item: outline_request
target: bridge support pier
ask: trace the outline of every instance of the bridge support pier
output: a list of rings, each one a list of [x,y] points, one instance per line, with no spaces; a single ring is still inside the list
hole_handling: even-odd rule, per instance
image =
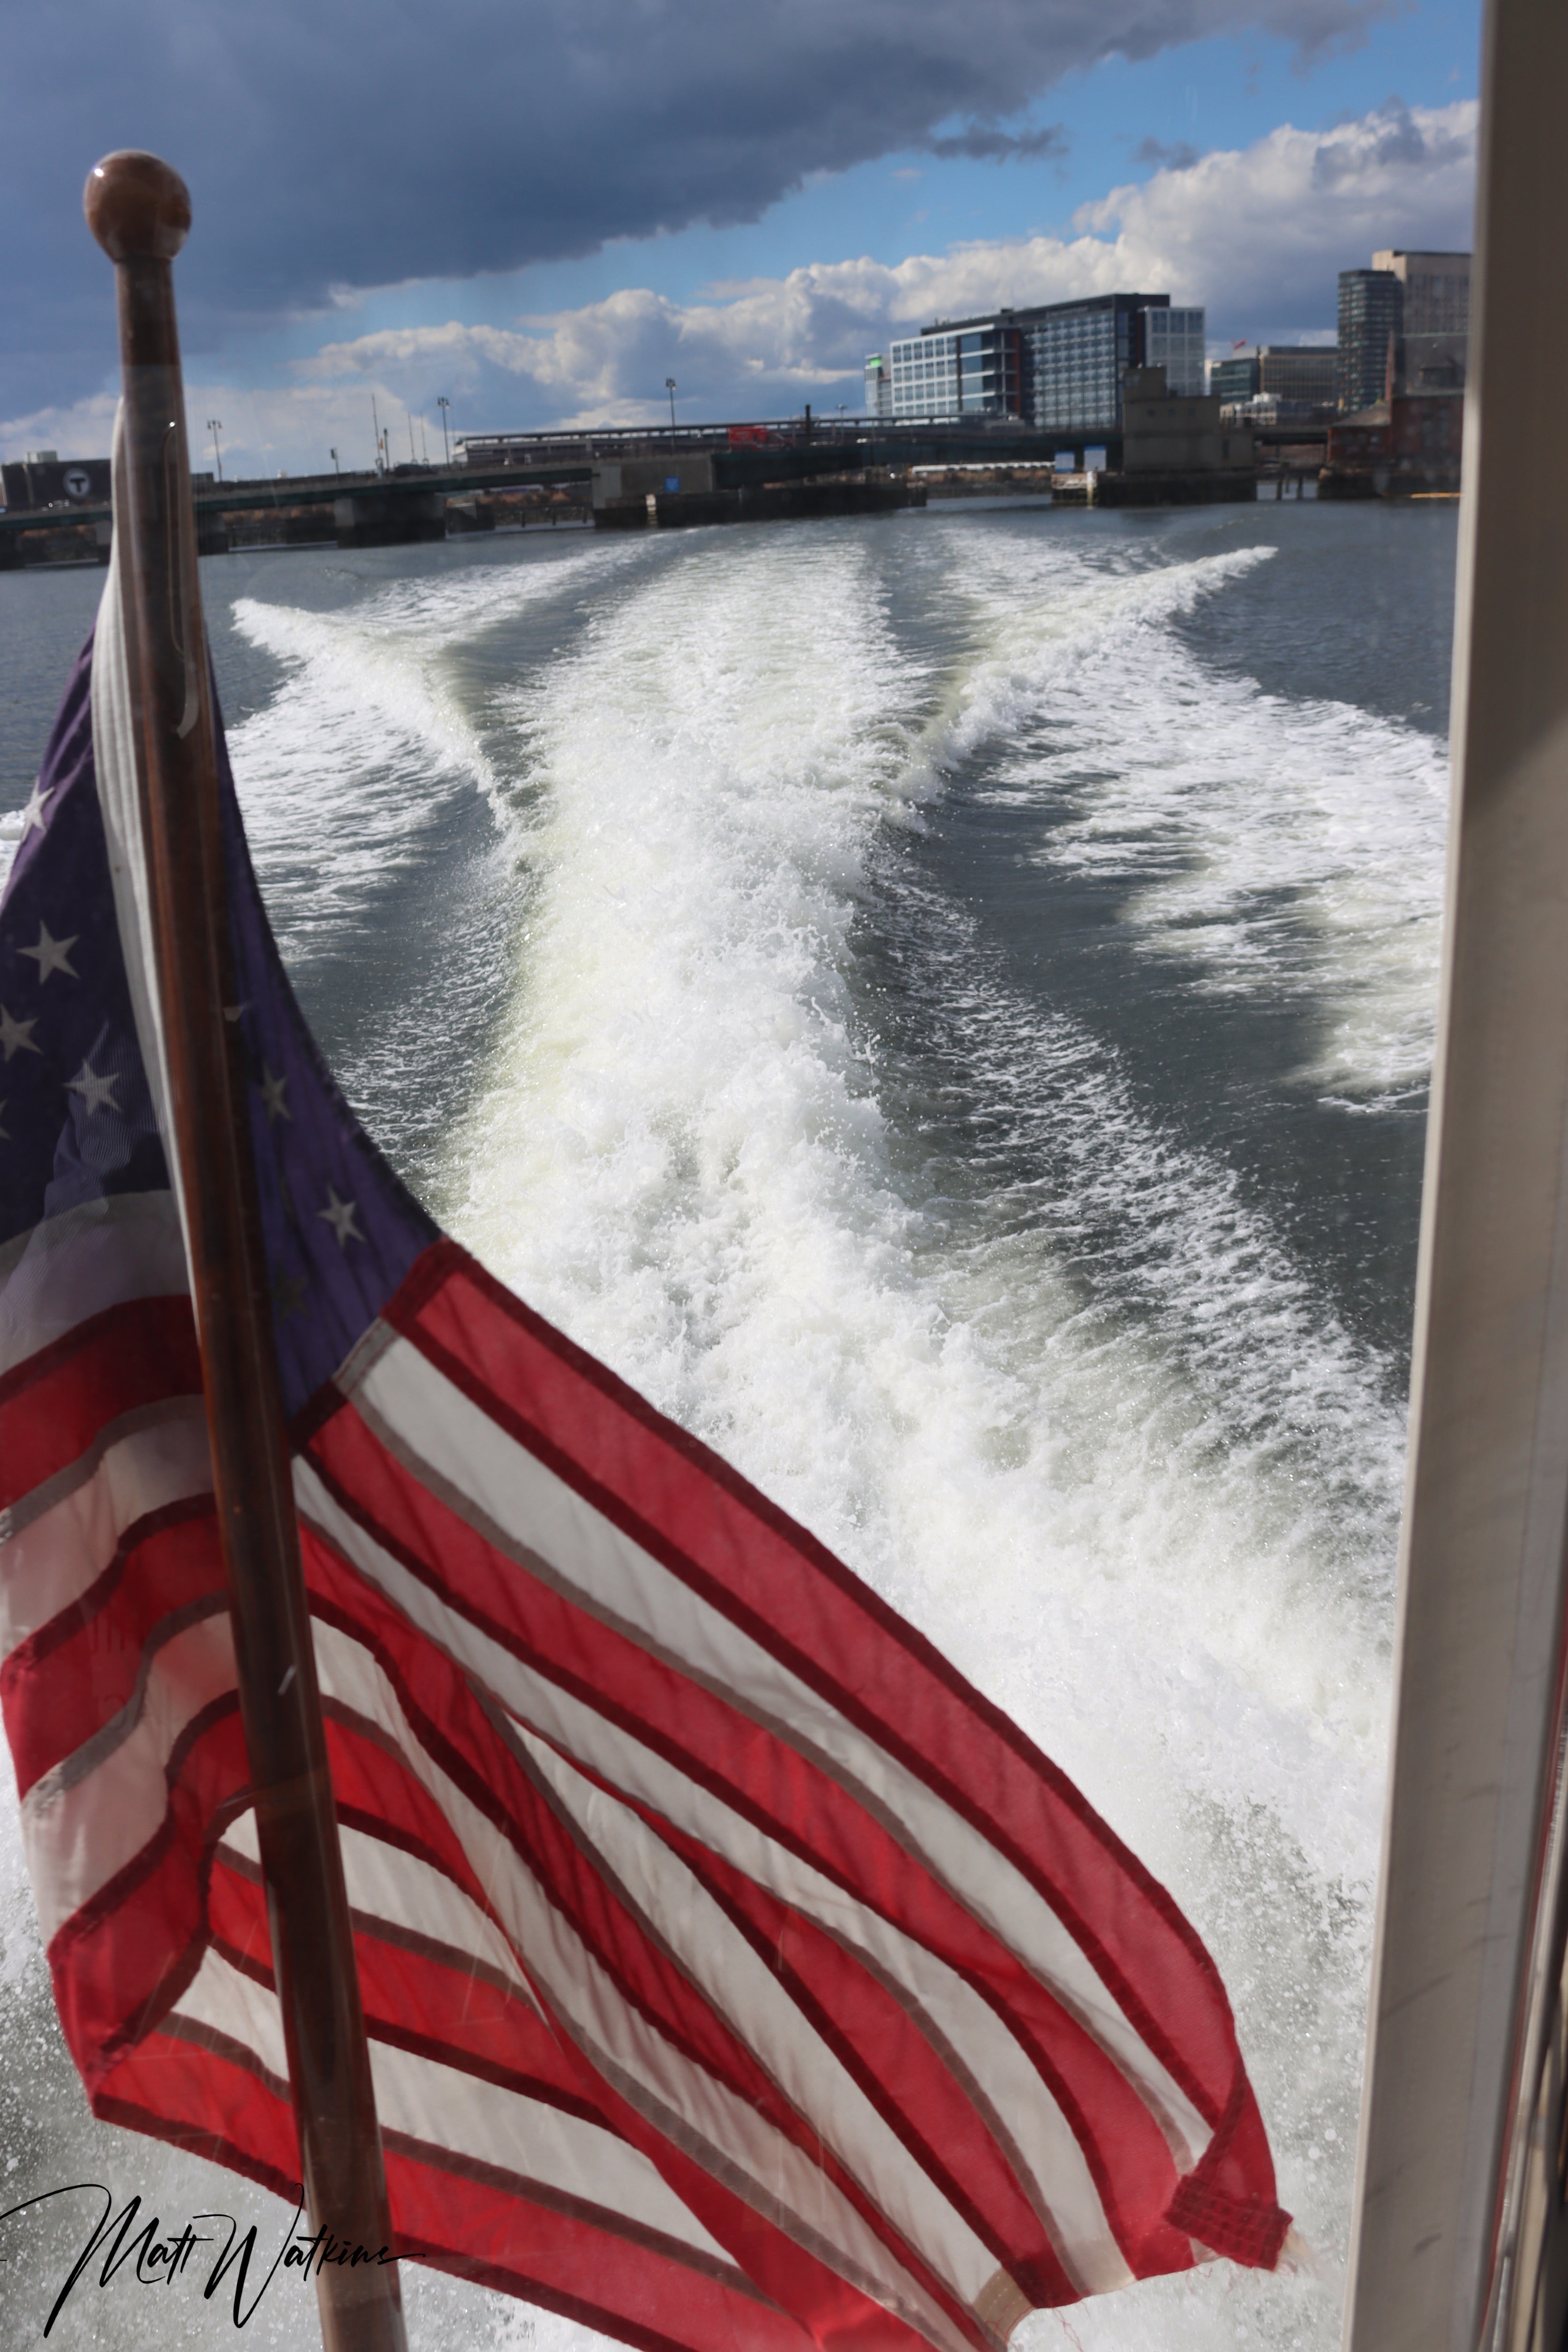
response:
[[[334,499],[332,509],[336,540],[340,549],[369,548],[440,541],[446,539],[446,498],[438,492],[368,491]]]

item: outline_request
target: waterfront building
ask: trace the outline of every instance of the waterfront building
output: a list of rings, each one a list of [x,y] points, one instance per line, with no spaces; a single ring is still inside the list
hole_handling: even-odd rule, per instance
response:
[[[985,317],[938,324],[891,344],[892,381],[891,414],[895,418],[952,421],[1020,415],[1020,334],[1013,313],[1005,311]]]
[[[1256,398],[1260,389],[1260,366],[1258,351],[1253,349],[1231,355],[1210,364],[1207,391],[1227,406],[1238,405]]]
[[[1202,308],[1176,307],[1165,304],[1146,308],[1142,314],[1142,326],[1141,364],[1146,367],[1163,366],[1171,395],[1200,398],[1205,394],[1205,313]]]
[[[12,511],[106,503],[110,495],[110,462],[107,457],[62,461],[52,448],[26,452],[22,459],[0,466],[0,497],[6,510]]]
[[[1402,316],[1396,387],[1414,393],[1450,394],[1463,388],[1468,340],[1471,256],[1465,252],[1424,252],[1387,249],[1373,255],[1373,268],[1391,272],[1400,282]]]
[[[1031,421],[1043,429],[1073,434],[1111,428],[1121,424],[1121,379],[1141,361],[1142,314],[1157,299],[1135,295],[1112,296],[1055,305],[1026,314]]]
[[[1339,354],[1337,346],[1272,345],[1259,347],[1258,394],[1288,404],[1299,404],[1313,407],[1333,406],[1337,397]]]
[[[1319,495],[1329,497],[1405,494],[1436,490],[1458,492],[1460,481],[1464,418],[1463,395],[1452,393],[1401,394],[1341,417],[1329,426],[1325,468]]]
[[[1209,472],[1252,468],[1255,455],[1252,432],[1222,417],[1222,403],[1216,394],[1185,396],[1168,384],[1164,370],[1157,365],[1129,371],[1123,394],[1123,470],[1128,474]]]
[[[913,338],[895,340],[890,344],[890,414],[898,420],[934,419],[950,422],[960,415],[956,362],[956,335],[932,328]]]
[[[1359,412],[1385,398],[1403,327],[1403,282],[1394,271],[1377,268],[1342,271],[1339,275],[1339,310],[1337,404],[1343,413]]]
[[[1468,331],[1471,255],[1467,252],[1422,252],[1389,249],[1373,255],[1373,268],[1393,274],[1400,280],[1403,291],[1403,331],[1407,335],[1467,335]]]
[[[868,354],[865,362],[865,392],[864,413],[873,418],[891,418],[893,413],[891,372],[883,355],[879,353]]]
[[[1202,394],[1205,313],[1201,309],[1173,310],[1167,295],[1127,292],[933,323],[917,335],[889,344],[890,406],[871,411],[900,420],[961,421],[1013,416],[1043,430],[1079,436],[1121,426],[1122,382],[1129,369],[1149,363],[1164,365],[1173,389],[1194,395]],[[871,408],[872,360],[867,361],[868,408]],[[879,396],[883,374],[879,353],[877,360]]]

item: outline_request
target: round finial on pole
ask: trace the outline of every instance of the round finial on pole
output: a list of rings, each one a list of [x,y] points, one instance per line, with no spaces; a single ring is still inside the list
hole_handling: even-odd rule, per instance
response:
[[[84,214],[95,237],[114,263],[140,257],[171,260],[181,249],[192,221],[191,203],[185,184],[171,166],[154,155],[138,151],[118,151],[102,159],[89,174],[84,192]]]

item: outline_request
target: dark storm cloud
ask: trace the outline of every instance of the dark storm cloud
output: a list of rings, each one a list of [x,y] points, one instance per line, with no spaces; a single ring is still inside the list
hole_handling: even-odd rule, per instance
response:
[[[962,9],[944,0],[459,0],[444,9],[391,0],[79,0],[11,13],[6,31],[7,127],[0,163],[8,233],[0,282],[7,330],[0,347],[0,414],[15,415],[90,390],[113,359],[105,270],[79,225],[80,182],[92,160],[115,145],[148,146],[174,160],[191,184],[198,220],[180,275],[188,346],[211,348],[229,327],[322,304],[333,289],[489,271],[588,253],[609,238],[754,218],[807,175],[950,138],[965,152],[998,153],[994,142],[1051,135],[998,130],[1064,72],[1113,53],[1140,58],[1174,43],[1247,26],[1290,38],[1305,53],[1353,39],[1395,0],[973,0]]]
[[[1050,155],[1066,155],[1069,144],[1064,125],[1058,124],[1012,135],[994,126],[973,125],[958,134],[931,138],[924,142],[925,151],[939,157],[994,161],[1037,159]]]

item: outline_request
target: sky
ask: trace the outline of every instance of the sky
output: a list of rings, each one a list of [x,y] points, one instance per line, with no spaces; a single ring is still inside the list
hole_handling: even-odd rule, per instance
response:
[[[117,380],[111,270],[83,226],[79,190],[90,163],[115,147],[150,147],[186,177],[195,217],[176,272],[193,441],[235,476],[368,467],[374,457],[373,399],[395,456],[441,454],[441,435],[662,419],[700,422],[860,409],[865,353],[939,317],[1129,287],[1205,306],[1211,352],[1241,341],[1333,340],[1337,274],[1384,247],[1469,247],[1479,37],[1479,0],[449,0],[443,10],[375,0],[54,0],[10,18],[0,200],[14,228],[0,257],[0,457],[47,446],[73,457],[107,453]]]

